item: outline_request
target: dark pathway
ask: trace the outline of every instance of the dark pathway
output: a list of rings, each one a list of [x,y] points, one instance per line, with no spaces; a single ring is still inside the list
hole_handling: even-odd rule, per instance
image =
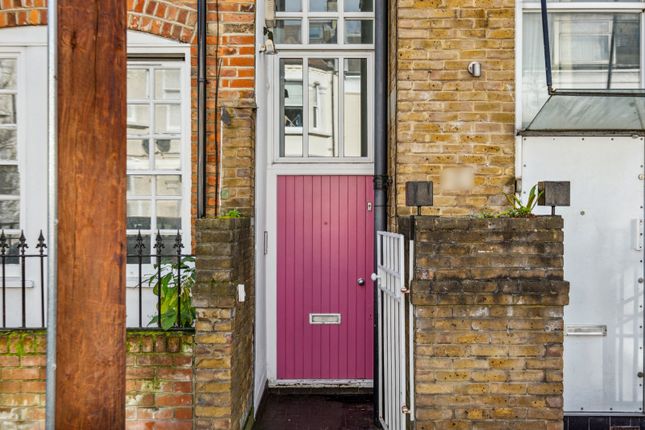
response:
[[[373,414],[372,397],[367,395],[333,395],[311,394],[286,394],[270,393],[266,399],[255,424],[253,430],[345,430],[378,429],[373,422]]]

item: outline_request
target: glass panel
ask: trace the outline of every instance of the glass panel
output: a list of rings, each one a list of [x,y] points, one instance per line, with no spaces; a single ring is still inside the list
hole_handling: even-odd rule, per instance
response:
[[[127,170],[137,170],[148,169],[150,168],[149,155],[149,139],[129,139],[127,142]]]
[[[166,263],[175,263],[177,259],[171,257],[177,254],[177,249],[174,247],[176,243],[176,235],[161,235],[163,246],[162,251],[162,255],[166,256],[161,260]]]
[[[345,20],[345,43],[350,44],[369,44],[373,43],[373,20]]]
[[[180,157],[181,143],[179,139],[155,139],[155,168],[161,170],[179,170],[181,166],[181,155]]]
[[[280,59],[280,156],[290,156],[301,157],[303,152],[303,59]]]
[[[127,264],[135,264],[139,263],[139,259],[137,256],[140,250],[136,248],[137,244],[137,234],[132,235],[127,235]],[[150,264],[151,262],[149,255],[155,252],[151,247],[151,235],[142,235],[142,243],[144,246],[141,251],[142,256],[141,260],[142,264]]]
[[[180,69],[164,69],[155,71],[155,99],[159,100],[180,99],[181,94],[180,83]]]
[[[15,129],[0,129],[0,160],[8,160],[15,161],[17,158],[17,133]]]
[[[330,20],[310,20],[309,25],[309,44],[337,44],[337,20],[332,19]]]
[[[344,155],[347,157],[367,157],[367,138],[368,108],[367,97],[368,93],[367,72],[367,59],[344,59],[344,103],[343,107],[344,111],[344,134],[343,138],[344,146]]]
[[[344,10],[347,12],[373,12],[373,0],[344,0]]]
[[[0,124],[16,124],[16,100],[14,94],[0,94]]]
[[[180,208],[181,204],[181,200],[171,200],[167,201],[157,201],[157,229],[167,229],[176,230],[181,228],[181,213]]]
[[[553,71],[553,83],[555,89],[633,89],[642,87],[640,80],[640,43],[641,37],[640,14],[612,13],[550,13],[549,18]],[[524,127],[532,120],[548,98],[546,84],[541,19],[540,13],[525,13],[523,28],[523,119]]]
[[[152,177],[148,176],[128,175],[127,180],[127,191],[128,195],[141,196],[152,196]]]
[[[314,157],[332,157],[338,155],[337,147],[338,125],[338,100],[339,96],[338,85],[338,59],[315,59],[311,58],[308,66],[309,98],[309,132],[308,136],[309,156]]]
[[[645,93],[640,97],[631,97],[599,95],[559,95],[551,96],[529,127],[528,130],[597,130],[601,131],[610,130],[645,130]]]
[[[300,12],[302,9],[302,0],[276,0],[276,12]]]
[[[148,200],[127,200],[127,229],[138,229],[145,230],[151,228],[151,202]]]
[[[0,59],[0,90],[11,90],[16,89],[17,74],[16,70],[17,66],[17,61],[14,59],[8,59]]]
[[[149,71],[146,69],[128,69],[127,74],[127,99],[148,99],[148,87]]]
[[[177,175],[161,175],[156,177],[156,191],[157,195],[162,196],[181,196],[182,190],[181,176]]]
[[[181,132],[181,110],[179,104],[159,104],[155,106],[155,133],[167,133],[176,134]]]
[[[300,44],[302,41],[302,21],[299,19],[276,20],[276,26],[273,31],[274,35],[274,42],[277,44]]]
[[[20,191],[20,181],[18,169],[18,166],[10,165],[0,165],[0,195],[7,195],[18,196]]]
[[[20,215],[20,200],[0,200],[0,229],[19,229]]]
[[[127,134],[132,135],[137,135],[148,134],[150,130],[150,112],[149,105],[139,105],[129,104],[127,108]]]
[[[337,0],[309,0],[309,12],[333,12],[337,11]]]

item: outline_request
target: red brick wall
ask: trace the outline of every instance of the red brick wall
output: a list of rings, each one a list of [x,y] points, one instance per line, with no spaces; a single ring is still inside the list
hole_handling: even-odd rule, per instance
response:
[[[193,335],[180,333],[129,332],[127,342],[128,352],[126,362],[126,416],[128,429],[149,429],[192,430],[193,405],[193,380],[192,376],[193,354]],[[2,428],[39,429],[44,428],[46,361],[46,332],[42,330],[0,332],[0,423]]]

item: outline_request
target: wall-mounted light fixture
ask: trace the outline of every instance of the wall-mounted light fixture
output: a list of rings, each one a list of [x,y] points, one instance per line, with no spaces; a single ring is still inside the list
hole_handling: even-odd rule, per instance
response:
[[[467,69],[470,74],[474,77],[480,77],[481,75],[481,64],[478,62],[472,62],[468,65]]]
[[[259,51],[268,55],[273,55],[278,54],[273,39],[273,31],[266,27],[264,27],[264,34],[266,38],[264,42],[260,47]]]

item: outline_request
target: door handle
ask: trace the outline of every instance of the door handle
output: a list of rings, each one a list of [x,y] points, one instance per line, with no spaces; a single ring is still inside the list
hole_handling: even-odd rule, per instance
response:
[[[361,278],[360,277],[357,281],[357,284],[360,286],[365,286],[365,279]]]

